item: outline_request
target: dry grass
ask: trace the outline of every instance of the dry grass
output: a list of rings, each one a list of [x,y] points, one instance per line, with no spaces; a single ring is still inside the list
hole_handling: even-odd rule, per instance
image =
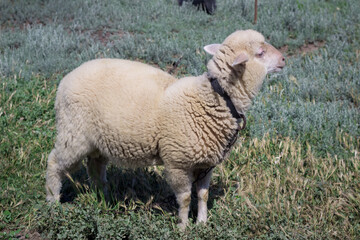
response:
[[[259,2],[258,25],[253,25],[253,1],[218,1],[218,11],[212,16],[196,11],[190,3],[180,9],[174,2],[165,0],[143,1],[70,1],[52,1],[34,0],[28,6],[21,1],[6,0],[0,3],[0,30],[0,239],[43,237],[49,239],[311,239],[360,239],[360,233],[360,123],[359,105],[360,101],[359,64],[360,49],[359,0],[325,1],[274,1],[266,0]],[[57,85],[62,76],[83,62],[93,58],[108,57],[133,59],[148,63],[178,76],[198,75],[206,71],[206,63],[209,58],[202,50],[203,45],[222,41],[232,30],[253,28],[263,33],[268,41],[278,47],[287,46],[287,67],[281,74],[269,76],[247,115],[248,125],[229,159],[215,168],[209,199],[209,220],[206,227],[191,224],[184,234],[177,230],[177,207],[174,195],[164,179],[162,166],[138,170],[125,170],[110,166],[108,172],[111,200],[106,202],[101,194],[89,186],[85,168],[64,182],[63,204],[49,207],[45,201],[45,173],[47,157],[54,144],[55,128],[54,103]],[[191,207],[190,220],[196,221],[196,200]]]
[[[288,138],[270,138],[266,136],[262,139],[251,139],[249,144],[242,144],[233,151],[232,158],[223,165],[219,166],[215,179],[226,184],[225,193],[221,199],[222,209],[237,209],[232,213],[241,215],[245,212],[250,215],[246,216],[256,223],[252,230],[254,236],[266,233],[272,225],[280,225],[281,229],[288,238],[315,238],[329,236],[336,238],[341,236],[350,239],[358,234],[359,228],[354,228],[353,221],[360,218],[359,165],[359,150],[352,147],[359,144],[359,140],[339,132],[337,136],[347,150],[353,153],[352,157],[345,159],[329,155],[324,158],[315,157],[310,145],[305,142],[305,147],[299,141]],[[236,205],[236,207],[229,207],[229,202]]]

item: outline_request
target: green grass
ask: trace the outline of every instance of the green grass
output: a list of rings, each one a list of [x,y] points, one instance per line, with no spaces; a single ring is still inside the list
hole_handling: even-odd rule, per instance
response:
[[[6,1],[0,3],[0,239],[10,239],[24,236],[31,239],[36,232],[46,239],[219,239],[360,239],[360,14],[360,3],[356,0],[345,1],[323,0],[259,1],[258,24],[253,26],[253,1],[218,1],[218,8],[214,17],[198,11],[189,3],[180,8],[171,0],[129,1],[96,1],[92,0],[72,1]],[[108,171],[112,200],[107,202],[89,187],[84,167],[64,183],[63,195],[66,203],[49,207],[45,201],[45,174],[47,157],[53,145],[56,132],[54,105],[57,85],[63,76],[83,62],[94,58],[109,57],[134,59],[157,66],[178,76],[197,75],[204,73],[209,58],[202,49],[204,45],[221,41],[234,30],[252,28],[262,32],[269,42],[278,47],[287,46],[287,68],[281,73],[269,76],[247,116],[248,124],[230,158],[216,168],[211,184],[209,204],[209,220],[206,226],[191,224],[184,233],[176,229],[177,217],[175,197],[164,180],[162,167],[133,170],[125,170],[110,166]],[[300,46],[318,41],[326,43],[321,48],[310,52],[300,52]],[[190,211],[191,221],[196,220],[196,200]]]

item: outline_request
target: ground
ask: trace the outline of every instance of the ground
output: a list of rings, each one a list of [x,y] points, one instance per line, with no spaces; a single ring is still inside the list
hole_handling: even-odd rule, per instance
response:
[[[360,112],[360,60],[360,2],[356,0],[259,1],[257,24],[253,24],[254,6],[253,1],[219,1],[216,13],[210,16],[187,3],[181,8],[174,2],[165,0],[97,1],[91,0],[71,1],[35,0],[30,2],[5,0],[0,2],[0,154],[0,239],[176,239],[360,239]],[[179,77],[202,74],[210,57],[201,49],[207,44],[218,43],[235,30],[249,28],[261,31],[268,41],[284,53],[287,65],[282,72],[268,77],[247,116],[247,125],[228,159],[215,168],[210,190],[209,207],[209,220],[206,226],[189,225],[185,232],[178,231],[175,197],[164,179],[162,166],[128,171],[110,165],[108,172],[112,199],[106,202],[101,194],[90,187],[84,167],[64,182],[62,205],[49,206],[45,201],[45,180],[46,160],[53,146],[56,133],[55,124],[54,102],[58,83],[64,75],[87,60],[104,57],[132,59],[153,65]],[[190,220],[196,222],[196,200],[191,207]]]

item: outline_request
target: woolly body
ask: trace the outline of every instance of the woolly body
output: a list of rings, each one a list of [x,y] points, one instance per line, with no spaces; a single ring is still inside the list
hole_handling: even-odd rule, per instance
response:
[[[236,129],[236,123],[229,113],[227,108],[217,109],[212,108],[219,104],[206,76],[195,78],[191,77],[181,79],[169,86],[175,79],[170,75],[157,69],[141,63],[123,60],[111,59],[100,59],[88,62],[79,67],[64,78],[59,85],[56,102],[58,136],[55,148],[76,155],[83,151],[83,156],[98,152],[105,157],[122,166],[137,167],[161,164],[173,158],[178,165],[186,168],[201,164],[208,166],[218,164],[222,157],[221,148],[228,140],[221,131],[228,135],[232,133],[231,129]],[[184,162],[183,158],[189,158],[193,161]],[[84,140],[79,142],[77,135]],[[217,117],[221,124],[217,126]],[[145,74],[143,79],[139,73]],[[131,71],[132,66],[135,71]]]
[[[174,191],[180,206],[179,211],[182,227],[187,225],[191,191],[191,185],[202,170],[222,162],[228,150],[227,145],[238,129],[238,124],[231,114],[224,100],[213,90],[209,81],[209,76],[218,78],[221,85],[230,95],[238,111],[246,111],[258,90],[267,72],[263,62],[253,59],[255,49],[264,44],[263,36],[253,30],[235,32],[226,39],[223,44],[215,47],[213,59],[209,61],[207,73],[197,77],[189,77],[178,80],[163,71],[141,63],[126,60],[108,59],[95,60],[85,63],[67,75],[61,82],[58,89],[55,106],[58,132],[54,149],[49,155],[47,175],[47,197],[49,201],[59,200],[60,196],[61,181],[66,173],[71,171],[84,157],[88,157],[88,173],[95,182],[105,187],[106,183],[106,165],[108,161],[127,167],[138,167],[163,164],[167,173],[167,180]],[[196,183],[199,201],[198,222],[206,222],[207,210],[206,204],[211,173]],[[241,62],[237,59],[238,53],[245,51],[250,59]]]

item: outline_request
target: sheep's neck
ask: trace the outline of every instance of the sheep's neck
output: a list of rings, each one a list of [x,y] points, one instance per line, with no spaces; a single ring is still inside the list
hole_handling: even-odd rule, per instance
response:
[[[256,93],[252,91],[247,90],[246,85],[242,80],[230,80],[230,78],[217,78],[222,88],[227,92],[237,111],[238,112],[245,113],[250,106],[251,106],[252,100]]]
[[[245,113],[252,103],[252,99],[257,95],[262,84],[264,78],[266,74],[258,66],[254,66],[253,70],[251,66],[245,66],[250,69],[245,69],[244,66],[240,66],[240,68],[235,71],[227,67],[225,68],[219,68],[220,64],[218,64],[214,61],[210,60],[208,67],[209,70],[208,75],[209,78],[217,78],[222,88],[228,93],[238,112],[242,112]]]
[[[212,87],[214,91],[220,95],[225,101],[233,117],[237,119],[238,123],[243,118],[245,123],[245,116],[243,113],[239,113],[233,103],[231,99],[227,93],[221,86],[216,78],[211,78],[210,81]]]

